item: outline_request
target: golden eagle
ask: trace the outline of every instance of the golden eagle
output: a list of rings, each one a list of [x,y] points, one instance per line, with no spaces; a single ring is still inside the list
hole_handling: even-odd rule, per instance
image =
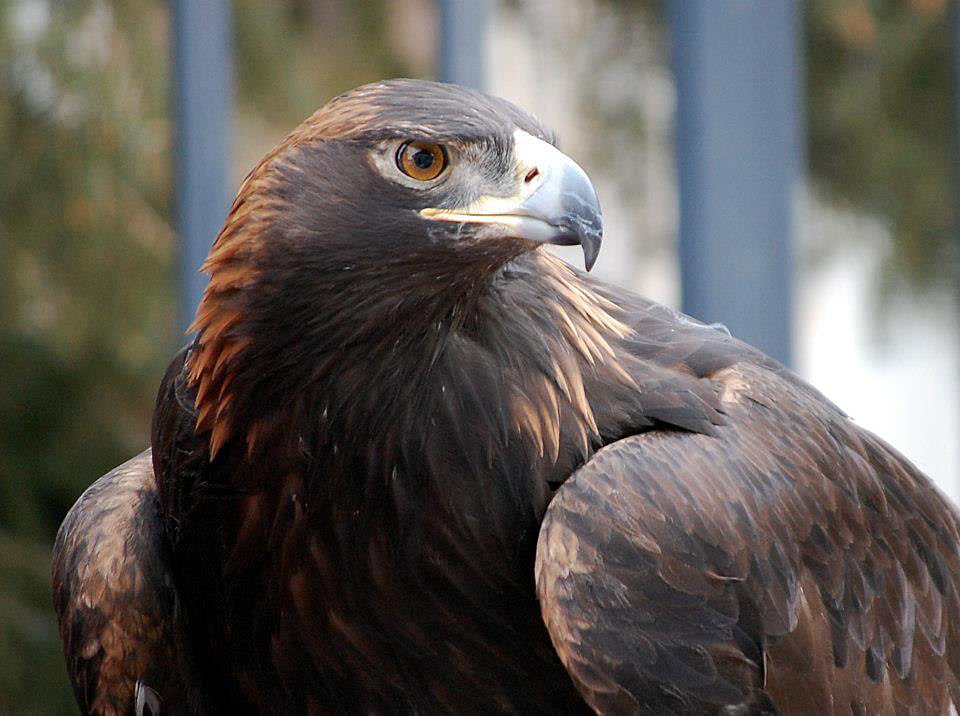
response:
[[[588,270],[600,245],[600,208],[591,182],[536,119],[507,102],[459,87],[399,79],[368,85],[335,98],[289,135],[247,176],[204,266],[211,278],[193,323],[196,339],[173,360],[159,388],[151,448],[93,483],[66,517],[54,548],[54,593],[70,677],[84,713],[626,713],[940,714],[956,699],[960,669],[960,522],[956,511],[915,467],[774,360],[722,332],[574,269],[541,249],[547,243],[582,245]]]

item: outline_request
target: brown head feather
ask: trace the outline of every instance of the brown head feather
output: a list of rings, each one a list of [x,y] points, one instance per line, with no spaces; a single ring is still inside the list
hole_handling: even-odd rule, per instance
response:
[[[277,310],[284,310],[284,300],[299,301],[303,323],[318,322],[316,314],[351,290],[354,275],[342,273],[358,262],[365,263],[366,273],[384,293],[380,296],[355,296],[352,331],[345,316],[336,328],[339,342],[353,342],[381,327],[373,322],[398,323],[400,310],[391,310],[391,304],[406,306],[403,311],[431,320],[463,319],[463,302],[469,303],[499,266],[529,248],[518,241],[478,246],[472,253],[432,247],[429,255],[418,255],[403,234],[414,229],[397,224],[396,216],[404,216],[402,205],[381,208],[375,201],[392,189],[374,176],[359,149],[393,138],[414,137],[425,140],[499,142],[507,146],[516,126],[550,141],[550,135],[537,121],[508,102],[461,88],[407,80],[396,80],[364,86],[330,101],[287,136],[247,175],[202,270],[211,276],[190,330],[198,335],[188,360],[189,378],[196,387],[197,431],[209,434],[213,456],[237,431],[238,416],[257,398],[236,396],[230,379],[251,353],[261,361],[269,360],[266,354],[293,350],[286,342],[301,336],[266,335],[265,316],[258,312],[258,293]],[[318,277],[315,293],[301,285],[286,291],[282,284],[305,242],[313,242],[315,255],[329,254],[329,259],[307,267]],[[380,250],[370,237],[396,233],[394,246]],[[346,164],[354,173],[351,178],[337,171]],[[387,329],[380,342],[397,339]],[[317,350],[312,357],[321,360],[324,350]],[[304,265],[317,260],[300,256]],[[313,310],[304,302],[314,299]],[[558,291],[566,290],[558,278]]]

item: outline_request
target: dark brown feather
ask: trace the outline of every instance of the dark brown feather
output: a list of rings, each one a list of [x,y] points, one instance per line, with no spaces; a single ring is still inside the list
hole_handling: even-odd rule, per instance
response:
[[[600,451],[561,489],[548,510],[540,535],[537,568],[538,592],[554,645],[590,704],[603,713],[713,713],[719,706],[756,701],[760,691],[782,714],[947,714],[956,680],[957,643],[949,638],[960,622],[958,598],[960,526],[955,510],[905,459],[794,382],[747,361],[716,373],[727,421],[711,436],[658,430],[616,442]]]
[[[204,713],[206,701],[194,678],[184,616],[179,610],[165,546],[149,449],[96,481],[81,497],[68,514],[58,534],[53,555],[53,589],[70,679],[82,713],[123,716],[134,713],[135,691],[139,688],[147,705],[151,691],[161,694],[163,713]]]

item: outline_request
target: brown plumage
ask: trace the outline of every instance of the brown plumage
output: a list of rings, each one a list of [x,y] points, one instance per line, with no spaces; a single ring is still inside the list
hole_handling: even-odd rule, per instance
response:
[[[599,240],[599,210],[590,184],[535,119],[504,101],[433,82],[395,81],[366,86],[332,101],[288,137],[249,174],[204,267],[211,279],[194,324],[196,339],[175,358],[161,384],[149,451],[93,484],[63,522],[54,557],[55,598],[71,677],[84,712],[241,713],[647,713],[946,714],[960,669],[958,514],[915,468],[776,362],[721,332],[582,273],[544,252],[541,243],[581,243],[590,264]],[[450,162],[436,178],[417,180],[398,159],[409,140],[433,147],[411,171],[428,173],[437,156]]]

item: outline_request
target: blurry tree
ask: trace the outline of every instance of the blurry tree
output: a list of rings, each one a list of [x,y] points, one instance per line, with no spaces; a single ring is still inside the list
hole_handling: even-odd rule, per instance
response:
[[[147,446],[153,399],[162,371],[182,337],[175,330],[176,283],[172,218],[168,8],[163,0],[0,0],[0,351],[3,377],[0,381],[0,714],[75,713],[62,661],[49,591],[49,551],[58,523],[81,491],[97,476]],[[383,39],[388,14],[384,2],[353,3],[346,0],[235,0],[238,151],[247,167],[285,132],[337,90],[404,70]]]
[[[806,5],[806,80],[810,170],[815,186],[827,200],[869,212],[887,220],[893,237],[885,285],[892,280],[919,288],[960,284],[960,265],[956,261],[953,159],[955,126],[950,21],[947,0],[810,0]]]
[[[165,357],[174,346],[171,277],[172,238],[169,219],[169,124],[166,118],[166,25],[162,4],[149,1],[55,3],[7,0],[0,4],[0,231],[3,260],[0,264],[0,359],[4,368],[0,405],[0,711],[5,714],[73,712],[49,598],[49,548],[60,518],[81,489],[110,464],[143,448],[150,414],[150,400]]]

